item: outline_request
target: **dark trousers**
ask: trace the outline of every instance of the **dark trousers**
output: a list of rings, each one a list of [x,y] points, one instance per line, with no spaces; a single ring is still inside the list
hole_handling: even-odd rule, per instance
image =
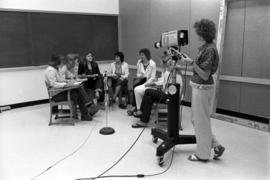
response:
[[[103,102],[104,100],[104,81],[103,83],[104,79],[103,77],[100,73],[99,76],[95,78],[88,78],[88,79],[84,84],[85,89],[87,89],[88,94],[90,90],[91,94],[90,95],[92,100],[95,96],[95,94],[94,95],[93,97],[92,95],[93,91],[94,93],[96,92],[94,91],[98,89],[100,90],[99,93],[99,97],[98,102]]]
[[[120,90],[118,95],[119,99],[119,104],[122,104],[122,98],[124,94],[128,95],[128,81],[127,79],[121,80],[120,78],[114,79],[116,78],[108,78],[108,85],[109,97],[112,98],[115,91],[115,88],[118,86],[120,86]]]
[[[163,91],[154,89],[146,89],[145,93],[143,97],[140,109],[142,113],[141,120],[142,122],[147,123],[149,122],[151,113],[152,107],[155,102],[160,103],[166,103],[167,95]]]
[[[85,105],[87,102],[86,98],[85,100],[85,95],[83,91],[82,86],[81,88],[73,89],[70,94],[71,100],[74,107],[71,108],[75,108],[77,104],[78,105],[81,113],[83,115],[88,115],[88,111]],[[53,95],[53,100],[58,101],[62,101],[67,100],[67,91],[64,91],[60,93],[54,96]]]
[[[136,101],[134,91],[135,87],[136,87],[145,83],[146,82],[146,78],[141,79],[135,79],[135,83],[134,81],[133,87],[132,100],[132,106],[135,107],[136,107]],[[136,81],[137,80],[137,83]]]

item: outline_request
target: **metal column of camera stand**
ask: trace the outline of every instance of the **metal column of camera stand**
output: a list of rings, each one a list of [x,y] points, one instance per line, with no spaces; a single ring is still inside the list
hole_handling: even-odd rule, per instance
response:
[[[112,127],[108,127],[108,117],[109,105],[109,101],[108,86],[108,78],[107,73],[105,70],[104,77],[104,84],[105,100],[104,98],[105,103],[106,119],[106,126],[102,128],[99,132],[101,133],[99,134],[105,135],[109,135],[114,133],[115,131]]]
[[[167,87],[173,89],[174,93],[168,93],[167,105],[168,109],[168,121],[167,132],[157,128],[152,128],[151,133],[153,137],[153,143],[157,143],[158,138],[162,139],[163,141],[158,147],[156,151],[156,156],[158,156],[158,160],[159,166],[163,166],[164,162],[164,154],[176,145],[181,144],[194,144],[196,143],[196,139],[194,135],[179,135],[179,106],[180,100],[179,102],[180,95],[179,91],[180,89],[180,85],[178,84],[171,84]]]

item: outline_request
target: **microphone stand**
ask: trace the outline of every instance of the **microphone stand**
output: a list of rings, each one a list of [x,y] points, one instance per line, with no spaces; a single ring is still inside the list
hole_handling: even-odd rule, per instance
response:
[[[105,104],[106,120],[106,126],[102,128],[99,132],[100,134],[105,135],[109,135],[114,133],[116,131],[113,128],[108,126],[108,118],[109,102],[108,86],[108,78],[106,70],[104,73],[104,84],[105,100]]]

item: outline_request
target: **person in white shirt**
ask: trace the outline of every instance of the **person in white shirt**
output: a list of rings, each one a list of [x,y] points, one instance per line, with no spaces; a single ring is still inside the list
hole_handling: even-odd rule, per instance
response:
[[[121,52],[117,52],[114,54],[115,60],[115,62],[111,63],[109,74],[111,76],[108,80],[109,93],[110,97],[112,103],[114,103],[117,96],[119,96],[119,107],[124,109],[126,108],[126,104],[123,104],[122,99],[122,94],[123,90],[128,90],[128,82],[129,70],[128,65],[124,60],[124,54]]]
[[[60,66],[61,68],[61,63],[60,56],[54,56],[56,55],[52,56],[48,66],[45,71],[45,82],[47,86],[48,89],[53,88],[62,88],[67,87],[73,84],[73,82],[71,81],[66,81],[59,71]],[[73,103],[74,107],[71,109],[74,111],[77,104],[79,105],[79,108],[81,112],[81,120],[89,121],[93,119],[92,118],[87,109],[86,104],[89,103],[85,100],[80,88],[78,88],[71,91],[71,99]],[[62,101],[67,99],[67,91],[63,91],[59,93],[52,97],[55,101]],[[54,109],[55,112],[59,109]],[[75,112],[72,114],[76,114]]]
[[[146,127],[150,119],[151,111],[152,107],[155,102],[166,103],[167,95],[166,89],[166,85],[167,83],[171,83],[173,81],[172,74],[172,70],[171,65],[174,60],[165,55],[161,58],[162,73],[161,76],[157,81],[152,83],[153,84],[148,84],[147,88],[143,97],[143,99],[141,105],[140,110],[137,111],[136,117],[140,117],[140,121],[135,122],[132,126],[132,128],[137,128]],[[184,84],[183,83],[182,78],[178,71],[175,78],[176,83],[180,84],[180,88]],[[162,86],[159,89],[158,86]],[[181,92],[182,87],[179,91]]]
[[[63,75],[65,79],[69,79],[69,80],[73,79],[77,79],[78,77],[78,64],[79,59],[77,54],[72,54],[70,53],[66,55],[66,62],[60,70]]]
[[[147,85],[152,83],[155,81],[156,77],[156,63],[151,58],[151,54],[149,49],[145,48],[144,48],[139,51],[140,59],[138,60],[137,67],[137,79],[139,79],[139,82],[135,83],[134,82],[133,89],[133,104],[132,102],[133,107],[129,110],[127,111],[128,115],[136,115],[138,109],[139,110],[140,108],[142,99]]]

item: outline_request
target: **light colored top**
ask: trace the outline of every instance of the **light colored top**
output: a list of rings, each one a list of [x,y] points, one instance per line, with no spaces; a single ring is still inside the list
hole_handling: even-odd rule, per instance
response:
[[[165,87],[165,84],[166,86],[170,73],[170,71],[166,70],[167,71],[163,71],[160,78],[158,78],[157,82],[155,82],[156,85],[161,86],[162,84],[163,88],[164,91]],[[176,74],[176,83],[180,84],[181,89],[183,85],[183,83],[182,78],[180,74]],[[171,80],[167,83],[172,83],[172,78],[169,79]]]
[[[145,69],[141,59],[139,59],[137,63],[137,77],[145,77],[147,79],[145,83],[143,84],[146,85],[153,83],[156,78],[156,64],[151,58],[149,61],[149,65],[145,68],[147,69]]]
[[[65,64],[59,71],[60,71],[61,77],[62,75],[64,79],[76,79],[77,76],[78,78],[78,66],[75,66],[73,69],[69,70]]]
[[[128,63],[124,62],[122,63],[121,64],[121,71],[120,73],[122,78],[127,79],[129,75],[129,70]],[[116,72],[116,62],[113,62],[112,64],[111,62],[110,71],[109,73],[113,75],[115,75],[120,72]]]
[[[51,66],[48,66],[45,71],[45,81],[47,86],[51,88],[61,88],[65,86],[66,84],[64,77],[61,75],[60,71]]]

